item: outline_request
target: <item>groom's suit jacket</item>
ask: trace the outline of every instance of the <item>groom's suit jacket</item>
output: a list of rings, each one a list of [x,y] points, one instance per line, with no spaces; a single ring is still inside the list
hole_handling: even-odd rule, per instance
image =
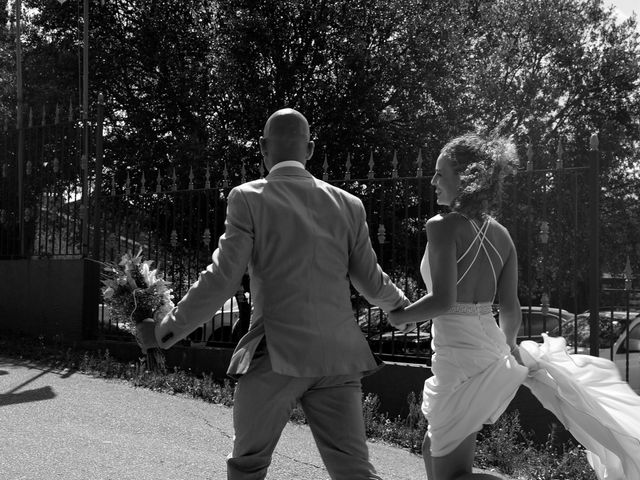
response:
[[[354,317],[349,282],[372,303],[389,312],[410,303],[380,268],[370,242],[364,206],[357,197],[318,179],[302,168],[283,166],[262,179],[246,183],[230,190],[224,232],[210,264],[180,302],[156,327],[156,337],[161,347],[167,348],[208,320],[238,288],[248,265],[254,306],[249,332],[241,339],[233,355],[228,371],[231,376],[245,373],[258,344],[264,338],[274,372],[296,377],[313,377],[373,371],[378,366]]]

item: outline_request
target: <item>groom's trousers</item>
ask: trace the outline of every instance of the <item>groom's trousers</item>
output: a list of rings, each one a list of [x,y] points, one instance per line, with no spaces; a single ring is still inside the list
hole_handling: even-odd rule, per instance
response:
[[[357,374],[323,377],[294,377],[278,374],[272,371],[267,350],[256,353],[248,370],[238,381],[234,396],[234,448],[227,461],[228,480],[261,480],[265,478],[276,445],[294,407],[298,401],[304,412],[320,454],[332,480],[381,480],[369,460],[362,409],[361,374]]]

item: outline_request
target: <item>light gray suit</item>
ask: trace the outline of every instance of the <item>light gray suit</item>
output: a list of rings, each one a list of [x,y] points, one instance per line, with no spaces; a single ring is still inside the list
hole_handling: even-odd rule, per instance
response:
[[[318,179],[302,168],[286,166],[274,170],[265,178],[240,185],[229,193],[225,231],[208,267],[176,307],[156,328],[156,336],[162,348],[167,348],[208,320],[237,289],[248,264],[254,308],[249,331],[240,341],[233,355],[228,374],[239,377],[234,405],[235,445],[229,460],[229,479],[263,479],[273,450],[295,402],[301,401],[331,478],[378,478],[368,461],[362,420],[360,377],[378,368],[373,355],[355,320],[351,302],[349,282],[371,302],[389,312],[410,303],[380,268],[370,242],[364,206],[357,197]],[[346,430],[352,430],[354,435],[343,435]]]

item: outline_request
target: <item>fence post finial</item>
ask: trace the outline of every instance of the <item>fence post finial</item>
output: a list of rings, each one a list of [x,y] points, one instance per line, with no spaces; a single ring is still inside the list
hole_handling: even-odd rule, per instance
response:
[[[241,183],[246,183],[246,174],[245,159],[243,158],[241,162]]]
[[[204,185],[205,189],[210,189],[210,167],[208,163],[207,163],[205,171],[205,183]]]
[[[395,149],[394,152],[392,163],[392,168],[393,166],[392,173],[392,178],[396,179],[397,177],[398,179],[398,165],[397,152]]]
[[[55,125],[59,124],[60,118],[60,105],[58,104],[56,104],[55,114],[54,123]]]
[[[193,190],[194,188],[194,178],[193,167],[191,166],[190,165],[188,190]]]
[[[172,179],[172,189],[173,191],[177,191],[177,179],[175,167],[173,168]]]
[[[33,127],[33,111],[32,107],[29,107],[28,124],[29,127]]]
[[[422,152],[420,148],[419,151],[418,157],[416,161],[417,166],[416,173],[416,177],[421,178],[423,175],[423,168],[422,170],[423,161]]]
[[[130,194],[130,178],[129,171],[127,171],[127,174],[125,184],[125,193],[128,197]]]
[[[374,163],[373,152],[371,149],[370,154],[370,156],[368,164],[369,168],[368,175],[368,179],[374,179],[375,177],[374,169],[373,169],[375,164]]]
[[[142,194],[146,194],[146,178],[144,172],[143,172],[141,176],[141,184],[140,193]]]
[[[351,165],[351,157],[350,153],[348,153],[345,165],[345,172],[344,179],[346,180],[350,180],[351,178],[351,171],[350,173]]]
[[[563,162],[563,152],[564,154],[563,142],[562,137],[559,137],[558,141],[557,154],[556,169],[561,169],[564,167]]]
[[[160,169],[159,168],[157,173],[156,180],[156,193],[161,193],[162,189],[162,178],[160,173]]]
[[[223,177],[223,188],[227,188],[229,184],[228,181],[228,177],[229,175],[227,167],[226,161],[224,162]]]
[[[204,232],[203,233],[203,242],[206,247],[209,248],[211,240],[211,233],[209,228],[205,228]]]
[[[328,166],[329,168],[326,151],[326,146],[324,146],[324,155],[323,170],[323,174],[322,179],[325,181],[329,180],[328,179]]]
[[[69,122],[73,121],[74,116],[73,115],[73,105],[72,100],[70,97],[69,103],[68,120]]]
[[[527,146],[527,150],[526,154],[527,156],[526,171],[528,172],[532,172],[533,170],[533,157],[534,155],[532,143],[530,141]]]
[[[590,146],[591,150],[596,151],[599,149],[599,139],[598,134],[599,133],[595,132],[591,135],[590,140]]]
[[[633,271],[632,270],[629,255],[627,255],[625,268],[623,272],[623,276],[625,281],[625,290],[631,290],[632,288]]]

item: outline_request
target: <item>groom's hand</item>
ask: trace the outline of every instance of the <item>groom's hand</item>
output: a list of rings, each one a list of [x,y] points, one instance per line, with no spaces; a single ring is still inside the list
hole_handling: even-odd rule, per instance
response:
[[[135,337],[142,350],[143,353],[146,354],[149,348],[159,348],[156,338],[155,333],[155,322],[152,318],[147,318],[141,322],[136,324],[136,330]]]

